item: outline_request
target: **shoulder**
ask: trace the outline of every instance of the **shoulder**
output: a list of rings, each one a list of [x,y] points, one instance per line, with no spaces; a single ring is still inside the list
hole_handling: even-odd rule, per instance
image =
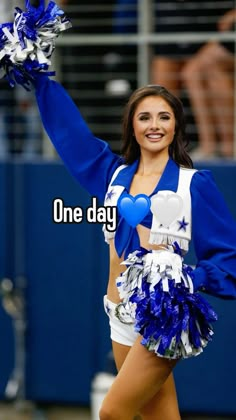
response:
[[[194,191],[194,190],[199,192],[203,194],[207,194],[211,192],[213,190],[217,189],[217,188],[212,172],[209,170],[204,170],[206,169],[202,170],[195,170],[192,177],[191,184],[191,190]]]
[[[220,214],[226,218],[230,217],[229,209],[222,191],[218,187],[213,176],[212,172],[209,170],[198,170],[193,176],[190,188],[193,206],[198,212],[200,208],[208,209],[212,213],[216,214]]]

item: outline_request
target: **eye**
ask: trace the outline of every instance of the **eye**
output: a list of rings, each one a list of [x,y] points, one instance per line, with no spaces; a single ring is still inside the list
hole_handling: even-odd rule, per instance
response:
[[[161,118],[163,120],[169,120],[170,118],[170,116],[168,115],[162,115]]]
[[[149,119],[149,116],[147,115],[143,115],[139,117],[140,122],[141,121],[144,121]]]

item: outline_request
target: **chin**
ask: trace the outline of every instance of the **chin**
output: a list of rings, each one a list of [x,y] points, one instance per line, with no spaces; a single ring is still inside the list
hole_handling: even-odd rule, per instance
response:
[[[168,154],[168,146],[166,147],[164,147],[158,144],[153,144],[150,146],[142,149],[141,152],[145,150],[146,152],[157,153],[164,153]]]

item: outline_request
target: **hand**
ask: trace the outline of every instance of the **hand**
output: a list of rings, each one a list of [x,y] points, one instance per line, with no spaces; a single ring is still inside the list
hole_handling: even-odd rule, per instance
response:
[[[229,11],[222,16],[218,22],[218,28],[220,32],[225,31],[230,30],[230,29],[236,20],[236,9],[234,9]]]

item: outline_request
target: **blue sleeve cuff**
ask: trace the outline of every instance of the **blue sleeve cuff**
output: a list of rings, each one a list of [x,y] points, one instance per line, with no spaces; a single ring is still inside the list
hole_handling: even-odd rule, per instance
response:
[[[207,274],[205,270],[201,267],[199,266],[192,272],[193,280],[194,290],[205,290],[205,287],[207,283]]]

